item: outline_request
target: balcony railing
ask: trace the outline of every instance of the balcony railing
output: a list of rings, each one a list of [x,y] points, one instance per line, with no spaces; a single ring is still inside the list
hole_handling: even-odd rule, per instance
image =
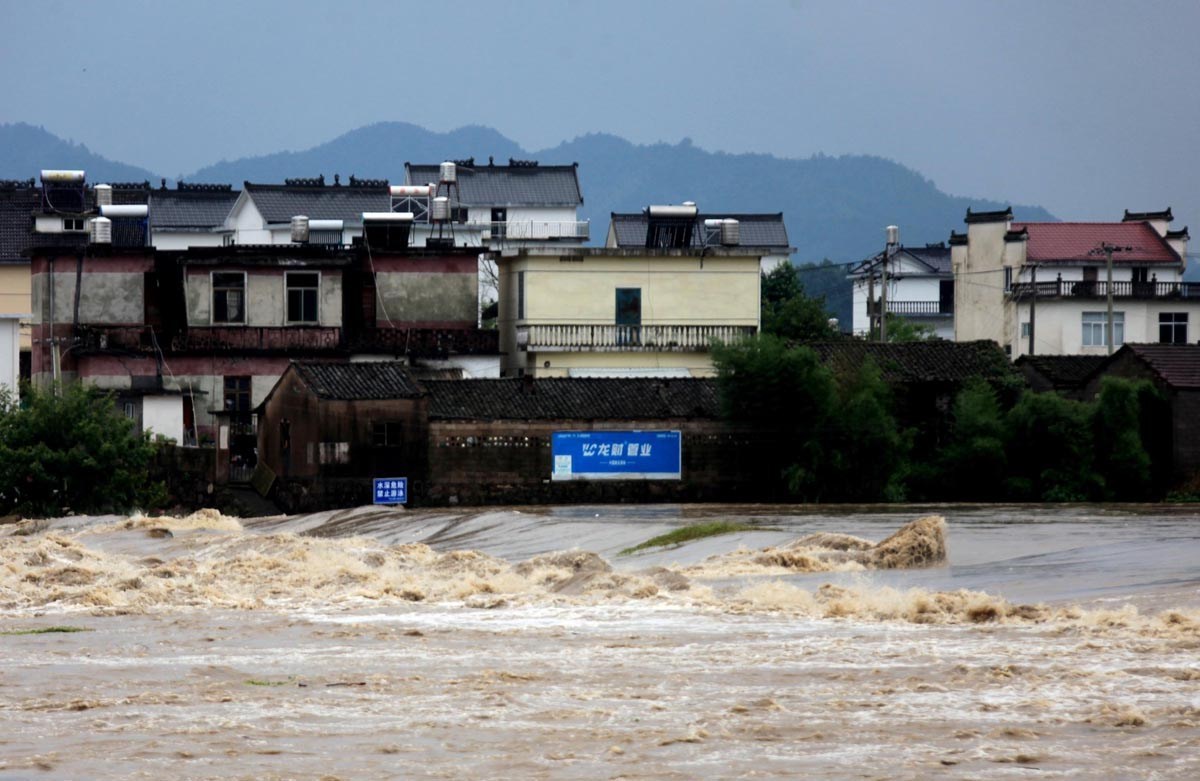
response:
[[[1105,281],[1054,280],[1034,283],[1014,283],[1009,294],[1013,299],[1027,299],[1034,295],[1038,298],[1107,298],[1110,284]],[[1185,282],[1131,281],[1116,281],[1111,284],[1113,297],[1125,299],[1169,299],[1192,298],[1200,300],[1200,283]]]
[[[638,326],[607,324],[579,325],[571,324],[517,326],[517,345],[521,350],[544,351],[707,351],[714,340],[724,343],[733,343],[753,336],[757,329],[752,326],[695,325],[642,325]]]
[[[517,241],[563,239],[587,241],[590,235],[590,221],[559,221],[511,220],[511,221],[468,223],[468,227],[479,227],[483,232],[484,237],[494,241]]]
[[[953,301],[901,301],[887,300],[887,310],[889,314],[908,316],[953,316]],[[880,312],[880,301],[867,301],[869,314],[876,315]]]

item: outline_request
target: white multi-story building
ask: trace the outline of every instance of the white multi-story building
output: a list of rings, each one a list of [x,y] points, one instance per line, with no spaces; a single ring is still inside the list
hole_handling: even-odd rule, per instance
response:
[[[852,267],[849,276],[852,281],[853,334],[867,337],[877,328],[885,278],[887,287],[886,302],[888,314],[930,327],[938,338],[950,340],[954,339],[954,282],[950,260],[950,249],[943,242],[919,247],[898,246],[890,257],[884,251]]]
[[[1200,284],[1184,282],[1188,229],[1171,231],[1172,211],[1134,213],[1126,211],[1121,222],[1074,222],[1052,223],[1014,222],[1011,209],[995,212],[968,212],[966,234],[952,234],[950,242],[955,283],[955,339],[961,341],[988,339],[996,341],[1014,358],[1025,354],[1104,355],[1124,343],[1189,343],[1200,337]],[[1109,301],[1113,310],[1109,345]]]

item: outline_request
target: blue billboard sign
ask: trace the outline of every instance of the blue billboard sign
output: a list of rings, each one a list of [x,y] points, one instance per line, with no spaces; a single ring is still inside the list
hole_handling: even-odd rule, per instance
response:
[[[407,500],[407,477],[394,477],[392,478],[374,478],[373,483],[373,503],[386,505],[405,504]]]
[[[552,480],[681,480],[681,433],[677,431],[567,431],[552,433]]]

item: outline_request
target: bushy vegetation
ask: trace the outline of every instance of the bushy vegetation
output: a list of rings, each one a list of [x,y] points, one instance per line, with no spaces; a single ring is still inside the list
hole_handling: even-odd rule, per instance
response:
[[[809,349],[769,335],[735,346],[717,346],[715,355],[725,417],[772,433],[774,446],[765,448],[762,467],[796,498],[808,501],[886,501],[915,500],[998,501],[1052,501],[1143,500],[1163,496],[1170,461],[1163,442],[1155,440],[1165,430],[1163,401],[1147,382],[1106,378],[1095,401],[1083,403],[1052,394],[1014,393],[1007,378],[990,384],[981,378],[962,387],[940,420],[903,420],[897,410],[937,408],[932,404],[899,404],[877,368],[869,361],[845,376],[837,376]]]
[[[8,396],[0,398],[0,513],[15,513],[33,518],[72,513],[121,512],[160,505],[166,499],[162,485],[149,480],[149,467],[155,447],[147,434],[137,434],[134,423],[117,412],[110,396],[75,383],[58,393],[31,390],[21,405]]]

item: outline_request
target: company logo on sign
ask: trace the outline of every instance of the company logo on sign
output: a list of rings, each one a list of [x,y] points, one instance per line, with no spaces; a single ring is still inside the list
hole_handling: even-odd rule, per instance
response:
[[[679,431],[589,431],[585,432],[555,432],[552,437],[553,480],[648,479],[681,479],[681,435]]]

